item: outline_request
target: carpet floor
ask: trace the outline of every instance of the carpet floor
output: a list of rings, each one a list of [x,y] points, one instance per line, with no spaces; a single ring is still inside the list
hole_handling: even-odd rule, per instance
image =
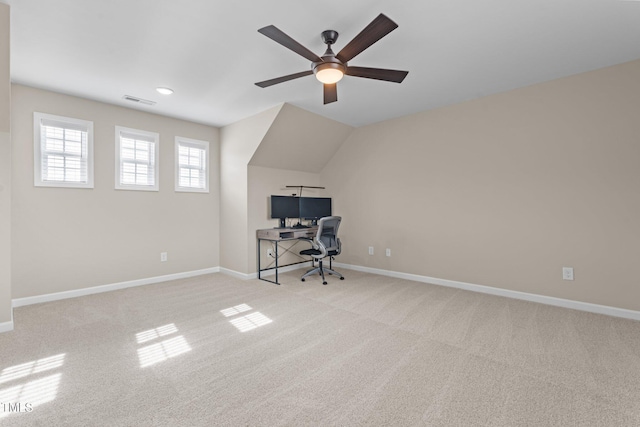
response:
[[[281,274],[281,287],[257,280],[242,281],[220,273],[18,308],[14,312],[15,331],[0,335],[0,426],[353,426],[640,426],[640,322],[347,270],[344,282],[330,277],[326,287],[316,277],[300,283],[299,271]]]

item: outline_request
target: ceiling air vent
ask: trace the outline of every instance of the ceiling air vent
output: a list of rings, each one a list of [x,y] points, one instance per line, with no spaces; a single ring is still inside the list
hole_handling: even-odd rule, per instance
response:
[[[123,98],[124,99],[128,101],[129,101],[146,105],[151,105],[151,106],[156,104],[156,102],[139,98],[132,96],[128,95],[124,95]]]

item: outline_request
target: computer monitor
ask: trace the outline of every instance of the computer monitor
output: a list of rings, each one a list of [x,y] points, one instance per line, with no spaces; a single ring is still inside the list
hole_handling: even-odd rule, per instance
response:
[[[299,214],[301,219],[311,220],[314,225],[316,224],[318,219],[332,215],[332,198],[308,197],[299,197]]]
[[[285,228],[285,218],[299,218],[299,197],[271,195],[270,208],[271,218],[278,219],[280,220],[279,224],[281,228]]]

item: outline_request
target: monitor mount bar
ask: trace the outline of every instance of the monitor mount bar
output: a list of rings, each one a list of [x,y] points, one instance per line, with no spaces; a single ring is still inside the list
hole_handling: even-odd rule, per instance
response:
[[[311,189],[325,189],[325,187],[311,186],[297,185],[293,186],[287,185],[286,188],[294,188],[299,189],[299,195],[297,196],[301,197],[302,195],[302,191],[304,188]]]

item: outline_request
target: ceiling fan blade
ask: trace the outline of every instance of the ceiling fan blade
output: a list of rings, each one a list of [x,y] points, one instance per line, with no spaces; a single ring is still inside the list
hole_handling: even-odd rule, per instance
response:
[[[312,75],[314,71],[310,70],[309,71],[305,71],[297,73],[276,78],[256,83],[254,84],[260,87],[265,88],[277,84],[305,76]]]
[[[336,56],[341,62],[347,62],[398,27],[396,23],[383,14],[380,14],[366,27],[347,44]]]
[[[338,84],[335,83],[331,84],[325,84],[323,85],[324,89],[324,104],[332,103],[337,101],[337,85]]]
[[[287,48],[304,57],[313,62],[322,62],[321,58],[283,32],[273,25],[270,25],[257,30],[262,34],[268,37]]]
[[[402,82],[407,75],[409,71],[404,71],[384,69],[363,67],[354,67],[348,66],[345,74],[350,76],[367,78],[400,83]]]

